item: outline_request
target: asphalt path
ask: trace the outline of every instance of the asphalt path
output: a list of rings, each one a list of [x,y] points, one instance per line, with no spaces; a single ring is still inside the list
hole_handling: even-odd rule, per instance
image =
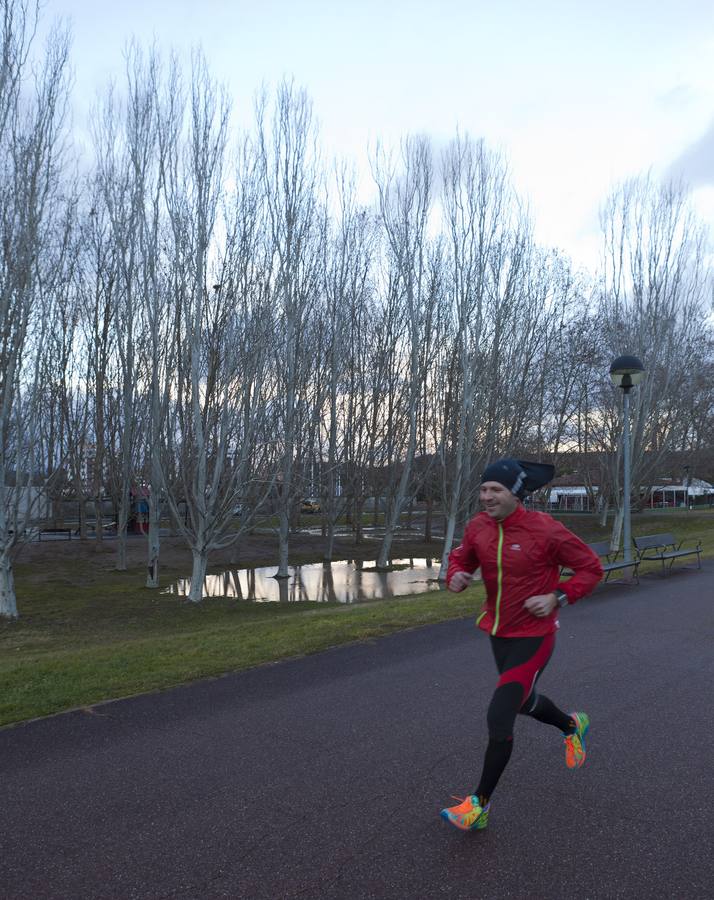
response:
[[[123,898],[434,898],[677,898],[714,896],[712,754],[714,563],[703,568],[644,578],[639,586],[606,585],[563,614],[556,652],[539,688],[565,708],[587,710],[592,722],[588,760],[581,771],[566,770],[559,732],[537,722],[519,717],[512,760],[493,799],[489,827],[483,832],[460,834],[438,818],[440,808],[476,786],[485,742],[485,713],[496,676],[487,641],[468,619],[421,628],[307,657],[0,730],[0,898],[19,898]]]

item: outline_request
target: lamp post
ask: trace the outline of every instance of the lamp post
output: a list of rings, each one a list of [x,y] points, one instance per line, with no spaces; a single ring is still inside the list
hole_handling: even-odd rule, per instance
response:
[[[689,473],[689,465],[684,465],[684,482],[685,504],[685,509],[689,511],[689,486],[690,482]]]
[[[623,390],[623,449],[624,465],[623,506],[623,521],[624,531],[623,540],[624,562],[632,562],[631,539],[631,522],[630,499],[631,494],[630,475],[630,445],[629,422],[629,393],[633,386],[640,383],[644,379],[645,370],[640,360],[635,356],[624,355],[617,358],[612,362],[609,372],[613,384]]]

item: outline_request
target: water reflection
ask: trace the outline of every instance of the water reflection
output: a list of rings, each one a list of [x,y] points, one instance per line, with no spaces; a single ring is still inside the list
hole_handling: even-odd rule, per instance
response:
[[[226,597],[255,602],[328,602],[348,604],[421,593],[444,588],[438,581],[439,560],[423,558],[390,560],[390,566],[401,566],[397,571],[382,572],[375,570],[375,562],[343,561],[289,567],[289,578],[275,579],[275,566],[259,568],[230,570],[217,575],[208,575],[204,582],[203,597]],[[191,579],[182,579],[163,591],[184,596],[190,592]]]

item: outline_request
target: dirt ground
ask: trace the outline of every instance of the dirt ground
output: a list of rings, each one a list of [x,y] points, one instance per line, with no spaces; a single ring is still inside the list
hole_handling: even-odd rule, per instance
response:
[[[15,564],[51,568],[53,564],[66,565],[68,561],[101,562],[102,568],[114,568],[117,550],[116,537],[105,537],[100,547],[93,538],[83,541],[76,537],[71,539],[34,541],[21,547]],[[231,568],[276,565],[278,558],[278,538],[274,533],[262,532],[243,535],[237,544],[209,555],[209,571]],[[160,569],[185,575],[190,574],[192,562],[190,551],[181,537],[161,536]],[[302,564],[322,561],[327,540],[321,536],[297,532],[290,537],[290,564]],[[416,557],[439,558],[442,550],[442,540],[438,538],[428,543],[412,533],[393,540],[391,559]],[[358,546],[350,536],[341,536],[335,539],[333,560],[376,560],[380,545],[380,539],[368,538]],[[129,568],[145,566],[147,561],[147,537],[139,535],[129,535],[127,542],[127,563]]]

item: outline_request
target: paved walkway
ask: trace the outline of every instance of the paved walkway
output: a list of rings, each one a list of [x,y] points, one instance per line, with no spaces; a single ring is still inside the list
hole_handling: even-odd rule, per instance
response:
[[[485,739],[485,712],[495,678],[487,641],[465,620],[420,629],[159,694],[121,701],[0,731],[0,895],[6,900],[130,898],[457,898],[669,898],[713,896],[714,872],[710,843],[714,828],[711,784],[714,564],[706,562],[704,570],[643,578],[639,587],[605,586],[563,616],[558,648],[540,687],[564,706],[587,709],[593,722],[588,763],[578,773],[564,769],[559,734],[534,720],[518,721],[513,758],[494,799],[489,828],[483,833],[460,835],[437,818],[441,806],[476,783]]]

